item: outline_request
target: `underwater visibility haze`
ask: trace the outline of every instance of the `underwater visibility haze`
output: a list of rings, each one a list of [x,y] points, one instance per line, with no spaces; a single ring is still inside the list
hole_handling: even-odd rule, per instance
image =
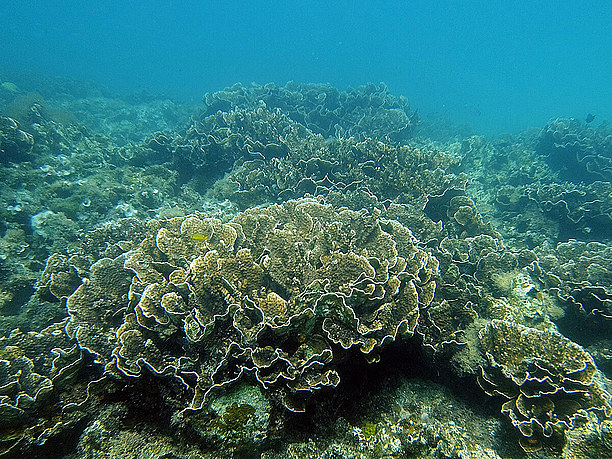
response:
[[[399,2],[298,2],[42,1],[1,3],[0,9],[0,457],[115,458],[612,458],[612,126],[612,5],[608,2]]]
[[[612,118],[612,39],[608,29],[612,19],[612,5],[605,1],[588,1],[581,4],[571,1],[518,2],[510,7],[506,2],[478,1],[388,1],[357,3],[349,1],[247,2],[149,1],[59,2],[39,1],[1,4],[0,11],[3,68],[24,69],[94,81],[111,88],[124,90],[157,89],[173,96],[199,99],[204,92],[211,92],[236,83],[329,83],[340,89],[370,82],[385,82],[393,94],[406,96],[421,115],[434,114],[450,117],[455,123],[472,125],[479,134],[515,133],[542,124],[555,117],[583,117],[591,111],[602,119]]]

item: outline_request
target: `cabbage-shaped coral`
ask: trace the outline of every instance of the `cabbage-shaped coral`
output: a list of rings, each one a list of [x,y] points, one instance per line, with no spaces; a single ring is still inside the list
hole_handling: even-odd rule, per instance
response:
[[[318,389],[339,384],[335,356],[342,349],[359,348],[369,361],[377,360],[378,351],[401,334],[413,334],[422,308],[428,307],[434,296],[438,260],[416,247],[411,231],[396,221],[381,219],[379,214],[338,209],[308,199],[245,211],[228,222],[196,215],[149,223],[150,233],[136,249],[112,259],[104,258],[92,264],[89,278],[69,298],[67,304],[71,319],[68,329],[82,346],[97,354],[108,370],[138,377],[144,370],[176,377],[193,393],[188,409],[201,409],[211,391],[248,376],[293,410],[301,410],[304,397]]]
[[[501,408],[522,435],[521,446],[527,451],[539,449],[545,442],[562,442],[565,431],[573,428],[586,420],[588,411],[608,417],[612,414],[609,395],[596,381],[597,369],[592,357],[581,347],[555,331],[549,330],[542,331],[506,321],[494,320],[480,332],[480,345],[490,364],[483,369],[478,383],[490,395],[501,396],[506,399]]]
[[[342,91],[328,84],[297,84],[290,82],[284,87],[279,87],[272,83],[262,86],[254,84],[248,87],[238,84],[218,92],[206,94],[205,101],[207,106],[205,114],[209,115],[220,111],[229,112],[235,109],[252,109],[262,103],[271,108],[278,109],[313,132],[327,137],[349,137],[382,139],[388,138],[394,141],[404,141],[410,138],[419,122],[418,115],[409,109],[407,101],[404,97],[397,98],[390,94],[384,84],[375,85],[371,83]]]
[[[612,262],[612,247],[608,244],[570,240],[570,241],[558,244],[556,249],[542,255],[535,269],[537,273],[557,296],[563,300],[577,305],[584,311],[609,322],[612,318]]]
[[[327,141],[323,137],[299,133],[297,129],[300,125],[295,124],[282,136],[282,143],[287,149],[287,154],[270,159],[256,158],[243,162],[212,188],[208,195],[218,200],[229,199],[244,208],[267,202],[278,202],[310,196],[325,196],[337,192],[347,197],[356,192],[363,190],[381,201],[392,200],[398,203],[408,203],[422,209],[430,196],[440,196],[450,189],[460,190],[465,187],[466,175],[450,173],[458,164],[460,158],[443,152],[404,145],[398,146],[370,139],[359,141],[353,138]]]
[[[544,156],[550,167],[559,173],[560,178],[576,183],[582,181],[589,183],[598,180],[610,181],[612,177],[612,135],[609,129],[603,127],[595,128],[586,125],[575,119],[565,119],[559,118],[550,122],[542,129],[535,148],[538,153]]]
[[[37,332],[22,333],[19,329],[13,330],[8,336],[0,337],[0,457],[15,448],[22,442],[35,442],[42,445],[48,438],[52,430],[61,430],[62,424],[68,421],[61,416],[62,403],[57,403],[57,395],[64,391],[63,400],[67,406],[70,402],[78,402],[68,388],[74,381],[83,365],[83,352],[63,331],[64,323],[57,323]]]

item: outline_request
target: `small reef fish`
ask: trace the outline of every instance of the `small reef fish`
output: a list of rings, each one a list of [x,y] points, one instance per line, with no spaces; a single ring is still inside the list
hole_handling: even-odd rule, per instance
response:
[[[586,120],[585,120],[587,124],[592,122],[595,118],[595,115],[594,115],[590,113],[586,116]]]
[[[203,234],[196,233],[191,235],[191,238],[196,241],[207,241],[209,237]]]

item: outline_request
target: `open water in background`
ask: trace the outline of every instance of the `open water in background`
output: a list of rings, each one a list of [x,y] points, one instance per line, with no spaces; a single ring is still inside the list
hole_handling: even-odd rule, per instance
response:
[[[340,89],[370,82],[385,82],[394,95],[404,95],[422,116],[444,116],[459,124],[470,124],[478,134],[492,135],[543,126],[550,118],[565,117],[585,118],[591,112],[598,122],[612,118],[612,1],[581,1],[406,1],[185,1],[151,0],[124,1],[2,0],[0,7],[0,70],[26,70],[90,80],[120,91],[149,90],[160,91],[176,98],[195,99],[234,83],[266,82],[330,83]]]

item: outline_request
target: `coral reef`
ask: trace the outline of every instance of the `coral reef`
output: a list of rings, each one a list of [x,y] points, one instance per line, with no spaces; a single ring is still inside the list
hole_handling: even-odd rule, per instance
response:
[[[565,431],[586,423],[589,412],[595,412],[603,418],[611,416],[610,396],[596,380],[596,366],[591,356],[581,347],[554,331],[541,331],[506,321],[494,320],[480,332],[480,344],[489,361],[489,366],[483,368],[479,383],[488,394],[502,396],[507,399],[500,409],[522,433],[521,446],[527,451],[538,450],[544,442],[558,442],[562,444]]]
[[[320,134],[325,138],[348,137],[382,139],[386,138],[397,142],[409,140],[419,122],[416,112],[410,112],[406,98],[397,98],[391,95],[384,84],[377,85],[369,84],[342,92],[328,84],[296,84],[291,82],[282,88],[270,83],[263,86],[254,84],[249,87],[238,84],[218,92],[206,94],[204,99],[207,106],[204,115],[211,115],[218,111],[229,112],[235,109],[252,109],[262,102],[268,107],[279,109],[293,120],[309,129],[313,133]]]
[[[309,136],[307,143],[300,139],[290,144],[287,156],[271,161],[248,161],[217,183],[208,195],[215,199],[229,199],[244,207],[249,207],[262,202],[280,202],[305,196],[325,196],[334,191],[348,196],[359,190],[373,195],[381,202],[391,199],[398,203],[408,203],[417,207],[424,207],[429,196],[439,196],[451,188],[460,190],[465,186],[466,176],[454,175],[449,172],[457,162],[457,158],[443,152],[423,150],[406,146],[395,147],[389,144],[371,140],[340,139],[330,142],[316,136]]]
[[[3,116],[0,120],[0,337],[0,455],[35,457],[268,457],[520,457],[537,449],[541,458],[610,455],[611,292],[610,287],[611,202],[609,132],[570,120],[554,120],[541,130],[493,139],[444,134],[449,143],[416,137],[419,120],[404,98],[392,96],[382,83],[341,91],[329,85],[302,84],[234,86],[206,96],[200,109],[144,94],[122,99],[100,89],[52,78],[41,84],[11,77],[0,93]]]
[[[604,127],[594,128],[587,125],[576,119],[565,119],[559,118],[550,122],[542,129],[536,145],[536,151],[543,156],[552,169],[557,172],[562,180],[590,183],[596,181],[610,181],[612,177],[612,133]]]
[[[63,331],[63,323],[58,323],[38,332],[23,333],[15,329],[10,335],[0,338],[0,417],[2,424],[0,431],[0,455],[15,454],[20,446],[27,446],[29,442],[41,445],[52,435],[75,424],[79,416],[69,412],[69,405],[83,402],[83,381],[78,381],[79,372],[84,363],[84,354],[75,342],[69,339]]]
[[[4,163],[9,162],[22,162],[28,160],[34,143],[33,137],[29,134],[20,129],[17,121],[8,117],[0,116],[0,162]]]
[[[586,185],[582,184],[562,183],[545,184],[535,187],[525,187],[524,196],[537,205],[537,209],[550,219],[558,224],[557,239],[563,241],[574,238],[585,240],[596,241],[610,238],[610,232],[612,204],[612,191],[610,182],[597,181]]]
[[[359,416],[339,419],[327,429],[332,430],[332,435],[322,427],[317,428],[317,436],[307,441],[292,441],[279,451],[269,450],[263,452],[262,457],[272,459],[287,457],[356,457],[360,458],[379,457],[421,457],[425,458],[448,457],[478,457],[494,459],[502,457],[517,457],[517,451],[511,447],[498,454],[495,449],[492,433],[503,428],[499,421],[475,411],[459,400],[441,386],[417,380],[401,381],[396,387],[386,388],[386,394],[354,402],[359,408]]]
[[[560,243],[553,249],[542,250],[537,262],[532,265],[533,277],[539,280],[548,296],[555,298],[565,313],[556,321],[560,331],[573,340],[585,346],[592,354],[600,368],[610,375],[609,337],[612,332],[612,298],[610,288],[610,243],[577,241],[572,239],[566,242]]]
[[[382,220],[370,213],[335,209],[310,200],[289,201],[281,205],[247,210],[225,224],[216,219],[190,216],[148,223],[152,231],[137,249],[112,259],[102,258],[91,265],[87,279],[66,301],[70,319],[67,330],[84,347],[128,376],[139,376],[145,368],[157,374],[175,376],[194,392],[187,409],[200,410],[209,392],[250,374],[265,388],[278,393],[287,409],[303,411],[303,397],[320,388],[337,385],[340,380],[333,363],[337,349],[359,348],[368,360],[375,361],[380,350],[400,334],[413,334],[421,308],[426,308],[434,297],[437,260],[415,246],[411,231],[397,222]],[[202,240],[193,239],[194,234],[203,235]],[[49,290],[55,290],[53,276]]]

